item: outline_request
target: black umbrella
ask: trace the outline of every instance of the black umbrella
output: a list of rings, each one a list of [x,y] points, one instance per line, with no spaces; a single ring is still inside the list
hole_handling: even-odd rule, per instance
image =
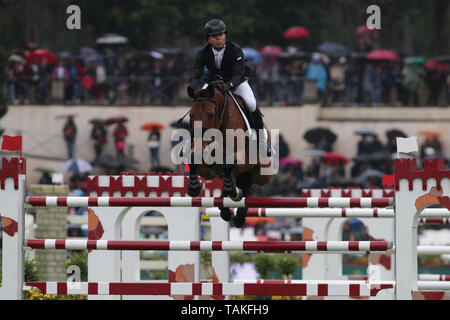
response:
[[[94,118],[89,121],[91,124],[104,124],[105,121],[102,119],[98,118]]]
[[[407,137],[407,135],[403,132],[397,129],[393,129],[386,131],[386,137],[389,139],[397,137]]]
[[[325,137],[325,139],[329,141],[330,143],[334,143],[335,142],[337,137],[330,129],[321,127],[317,127],[309,130],[304,134],[303,138],[308,142],[312,144],[314,144],[318,143],[321,139]]]
[[[383,151],[377,151],[379,152],[375,152],[367,154],[361,154],[353,158],[354,161],[358,162],[362,162],[381,161],[388,160],[392,157],[390,153]]]
[[[442,62],[450,62],[450,55],[446,55],[448,56],[440,56],[436,58],[437,61]]]
[[[105,167],[115,168],[120,167],[136,169],[133,165],[139,162],[137,159],[127,156],[118,157],[111,155],[103,155],[97,160],[97,165]]]

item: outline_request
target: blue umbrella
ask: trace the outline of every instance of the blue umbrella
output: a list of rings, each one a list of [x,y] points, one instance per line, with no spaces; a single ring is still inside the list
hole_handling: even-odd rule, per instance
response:
[[[69,172],[82,173],[91,171],[93,167],[92,166],[88,161],[81,159],[71,159],[67,161],[60,167],[60,172]]]
[[[367,129],[362,129],[354,131],[355,134],[360,135],[373,136],[377,136],[377,133],[371,130]]]
[[[95,59],[100,57],[100,53],[94,48],[90,47],[83,47],[79,49],[75,54],[76,57],[86,59]]]
[[[339,43],[329,42],[325,42],[318,47],[319,51],[328,54],[332,55],[347,56],[350,52],[348,48],[346,46]]]
[[[263,63],[263,58],[257,49],[250,48],[246,47],[248,48],[243,48],[243,52],[246,59],[251,60],[252,60],[256,63]]]

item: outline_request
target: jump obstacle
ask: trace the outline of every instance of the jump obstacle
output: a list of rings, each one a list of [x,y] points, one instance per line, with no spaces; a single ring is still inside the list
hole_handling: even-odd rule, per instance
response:
[[[104,268],[92,273],[89,267],[89,283],[76,283],[32,282],[24,285],[36,287],[46,293],[81,293],[116,298],[120,295],[190,296],[203,295],[217,296],[245,294],[270,295],[343,296],[359,297],[380,296],[379,292],[392,291],[394,299],[448,298],[444,290],[450,290],[448,281],[418,281],[417,268],[417,255],[421,249],[417,247],[417,227],[420,215],[442,219],[448,219],[450,183],[450,171],[444,169],[443,159],[425,159],[424,170],[417,170],[416,159],[397,159],[395,163],[395,185],[394,198],[381,200],[377,198],[354,200],[359,198],[334,197],[330,199],[315,197],[288,198],[285,205],[281,197],[272,201],[268,198],[246,198],[237,203],[226,198],[212,197],[221,187],[205,188],[201,198],[183,199],[186,176],[142,176],[90,177],[87,184],[91,184],[89,199],[73,200],[78,204],[87,202],[90,211],[89,241],[75,242],[68,240],[24,240],[24,215],[23,207],[26,200],[29,204],[69,206],[73,199],[25,197],[25,185],[26,159],[14,157],[10,159],[3,158],[0,173],[0,198],[3,229],[3,283],[0,289],[0,299],[21,299],[23,287],[23,246],[50,248],[81,248],[99,245],[103,250],[90,249],[89,264],[100,266],[99,260],[113,271],[109,272]],[[367,242],[315,241],[290,242],[273,244],[272,252],[288,252],[305,250],[309,252],[360,252],[391,253],[394,258],[394,279],[384,281],[327,280],[303,280],[287,282],[271,281],[232,283],[223,282],[201,283],[198,278],[199,250],[207,250],[217,254],[224,254],[228,252],[215,252],[223,249],[265,251],[270,251],[271,244],[219,241],[199,242],[199,206],[209,207],[222,206],[286,207],[291,208],[312,206],[318,210],[326,207],[325,203],[336,207],[345,216],[352,210],[362,210],[357,205],[369,208],[375,206],[389,208],[372,211],[372,217],[378,217],[378,210],[388,210],[394,205],[394,228],[395,242],[375,240]],[[140,241],[136,243],[139,219],[149,211],[145,204],[164,214],[168,224],[170,241],[164,241],[159,244],[151,244],[169,249],[169,283],[150,283],[128,280],[135,276],[139,266],[129,269],[126,263],[131,254],[140,254],[134,250],[119,251],[129,246],[140,247]],[[212,235],[224,239],[223,226],[230,226],[219,220],[222,230],[212,230]],[[106,198],[117,206],[93,206],[105,204],[99,198]],[[310,254],[308,258],[337,256],[333,254]],[[448,211],[427,209],[432,204],[439,205]],[[425,247],[424,252],[446,252],[443,247],[435,251]],[[109,248],[107,239],[111,239],[116,248]],[[187,206],[181,213],[178,206]],[[150,201],[148,197],[164,198]],[[92,277],[97,277],[98,281],[91,281]],[[222,255],[217,257],[216,262],[222,259]],[[193,236],[186,240],[187,233]],[[177,276],[171,279],[170,272]],[[137,207],[126,207],[134,203]],[[160,185],[152,185],[156,180]],[[374,219],[381,222],[386,219]],[[181,235],[184,239],[175,239]]]

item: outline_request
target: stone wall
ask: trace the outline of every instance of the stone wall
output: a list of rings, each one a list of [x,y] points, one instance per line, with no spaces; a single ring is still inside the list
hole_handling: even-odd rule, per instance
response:
[[[61,207],[36,207],[36,216],[35,225],[36,223],[35,236],[38,239],[65,239],[67,236],[67,208]],[[67,254],[66,250],[35,250],[35,260],[43,273],[41,278],[45,281],[66,281],[67,277],[65,270],[65,265],[67,258]],[[30,185],[30,191],[33,196],[67,196],[69,192],[69,185]]]

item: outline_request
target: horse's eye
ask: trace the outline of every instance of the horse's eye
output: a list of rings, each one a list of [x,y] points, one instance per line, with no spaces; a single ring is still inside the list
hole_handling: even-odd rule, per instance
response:
[[[211,119],[214,117],[214,113],[208,113],[208,118]]]

